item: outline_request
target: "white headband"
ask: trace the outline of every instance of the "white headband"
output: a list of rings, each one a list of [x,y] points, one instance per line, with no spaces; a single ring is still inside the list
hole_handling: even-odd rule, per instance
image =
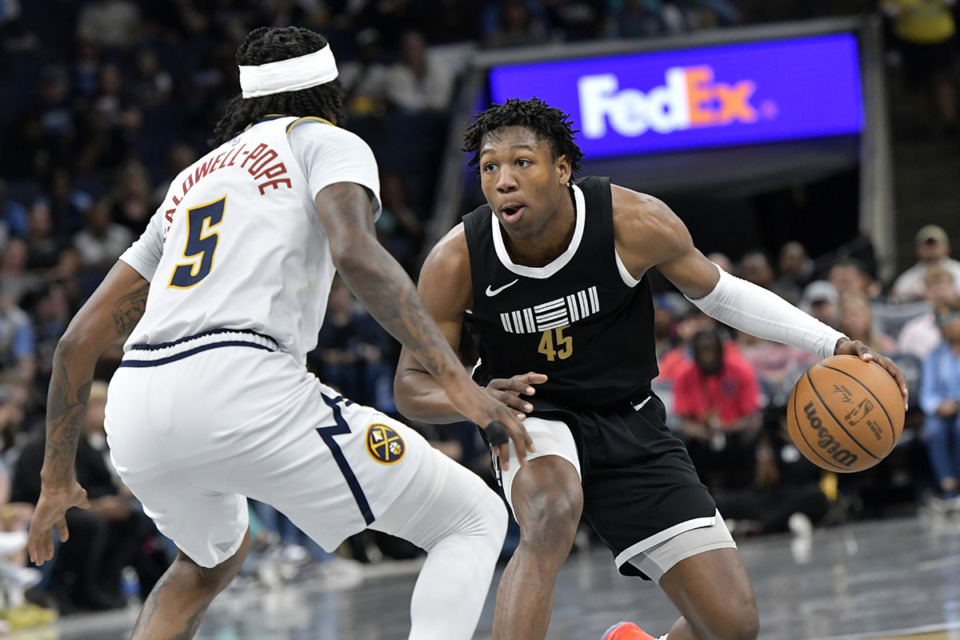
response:
[[[297,91],[329,82],[338,77],[337,67],[330,45],[315,52],[297,57],[255,66],[239,66],[239,77],[243,98],[251,98],[292,91]]]

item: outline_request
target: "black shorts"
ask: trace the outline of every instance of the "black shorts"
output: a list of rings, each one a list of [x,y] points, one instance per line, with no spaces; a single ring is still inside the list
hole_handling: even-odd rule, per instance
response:
[[[615,556],[647,540],[654,544],[662,540],[662,532],[696,519],[711,518],[716,514],[716,503],[701,481],[683,443],[667,428],[664,403],[653,393],[639,410],[628,404],[620,409],[601,412],[572,410],[538,399],[533,400],[535,417],[563,422],[569,427],[577,447],[584,495],[584,517]],[[629,575],[640,575],[630,564],[623,564],[620,572]]]

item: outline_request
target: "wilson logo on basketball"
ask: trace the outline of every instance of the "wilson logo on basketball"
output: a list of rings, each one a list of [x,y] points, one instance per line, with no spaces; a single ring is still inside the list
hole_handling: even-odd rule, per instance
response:
[[[817,437],[817,446],[826,454],[838,465],[844,467],[849,467],[857,461],[858,456],[847,449],[840,447],[840,443],[834,438],[824,426],[812,402],[808,402],[803,408],[804,413],[806,416],[812,429]]]
[[[366,441],[367,449],[372,458],[382,464],[393,464],[401,460],[404,455],[406,448],[403,439],[393,428],[381,423],[375,423],[368,426]]]

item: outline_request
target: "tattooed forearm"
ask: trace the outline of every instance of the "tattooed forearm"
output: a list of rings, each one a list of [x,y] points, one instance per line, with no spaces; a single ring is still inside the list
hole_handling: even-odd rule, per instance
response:
[[[75,457],[91,388],[92,380],[71,382],[67,368],[56,354],[53,373],[48,394],[44,472],[47,476],[65,481],[72,479]]]
[[[136,326],[145,311],[146,302],[149,289],[149,282],[135,292],[121,298],[114,308],[113,318],[115,323],[116,331],[118,336],[124,336]]]
[[[341,269],[342,275],[357,297],[380,324],[410,351],[432,375],[438,376],[444,373],[455,356],[417,293],[415,286],[406,273],[387,251],[377,244],[365,253],[362,260],[351,261],[347,269]]]
[[[376,239],[368,193],[358,185],[347,183],[339,183],[326,187],[317,198],[317,207],[330,238],[338,270],[355,295],[381,325],[403,344],[432,375],[441,376],[458,360],[417,293],[415,285],[405,271]]]

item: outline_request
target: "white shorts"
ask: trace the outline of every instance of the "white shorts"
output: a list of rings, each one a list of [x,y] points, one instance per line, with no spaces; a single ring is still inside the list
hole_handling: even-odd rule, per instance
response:
[[[373,409],[350,402],[320,382],[289,354],[276,351],[270,338],[239,332],[220,332],[127,353],[109,387],[105,426],[112,457],[121,477],[163,533],[200,566],[213,567],[235,554],[249,525],[246,496],[274,505],[323,548],[333,550],[346,538],[370,526],[407,487],[428,445],[417,432]]]

